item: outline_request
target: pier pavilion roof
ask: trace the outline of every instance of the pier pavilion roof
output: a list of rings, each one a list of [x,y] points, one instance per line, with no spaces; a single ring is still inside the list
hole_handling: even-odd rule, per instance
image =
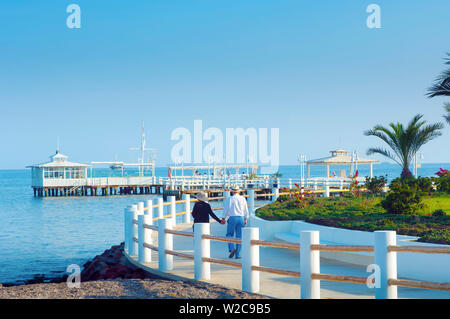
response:
[[[91,165],[67,161],[68,156],[61,154],[58,150],[54,155],[50,156],[51,161],[45,163],[32,165],[27,167],[33,168],[32,167],[44,168],[55,167],[72,167],[70,168],[77,167],[83,168],[86,167],[90,167]]]
[[[358,157],[354,158],[354,157],[348,154],[351,152],[344,150],[334,150],[330,152],[331,156],[315,159],[307,161],[307,165],[348,165],[356,163],[359,164],[367,164],[379,162],[378,160],[367,159]]]

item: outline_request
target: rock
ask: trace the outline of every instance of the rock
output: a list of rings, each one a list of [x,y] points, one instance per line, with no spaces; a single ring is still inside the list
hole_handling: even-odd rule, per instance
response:
[[[116,245],[105,251],[100,255],[97,256],[91,261],[86,262],[81,273],[81,281],[107,280],[119,278],[126,279],[135,279],[158,278],[158,277],[150,274],[140,269],[129,264],[123,253],[124,244],[122,242],[120,245]]]
[[[121,245],[116,245],[106,250],[101,254],[96,256],[91,260],[84,263],[80,276],[82,282],[102,280],[109,280],[118,278],[125,279],[162,279],[130,264],[127,260],[123,253],[124,243],[119,244]],[[64,273],[64,275],[57,277],[47,277],[43,274],[36,274],[33,279],[28,280],[11,284],[7,283],[0,284],[0,288],[4,287],[22,285],[46,283],[61,283],[67,281],[68,275],[64,272],[58,272],[59,273]]]

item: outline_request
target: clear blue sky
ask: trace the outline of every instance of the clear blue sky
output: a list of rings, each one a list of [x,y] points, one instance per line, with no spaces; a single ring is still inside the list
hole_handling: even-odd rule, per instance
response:
[[[299,153],[311,158],[326,156],[335,147],[358,150],[362,157],[370,146],[381,145],[376,138],[363,136],[363,131],[377,124],[387,124],[392,121],[408,122],[416,113],[423,113],[428,122],[442,121],[444,99],[427,99],[424,94],[434,79],[444,68],[443,58],[450,49],[448,34],[450,27],[450,0],[420,1],[360,1],[214,0],[100,1],[96,0],[50,1],[1,0],[0,9],[0,169],[18,168],[44,161],[55,150],[57,137],[61,139],[61,150],[74,161],[113,160],[115,156],[122,160],[135,160],[136,155],[127,149],[138,144],[141,120],[145,120],[149,144],[159,149],[158,163],[161,167],[170,161],[171,131],[179,126],[192,129],[194,119],[202,119],[205,127],[280,128],[280,164],[294,164]],[[423,148],[424,162],[450,162],[450,127],[446,125],[444,135]],[[366,28],[366,6],[372,3],[380,4],[382,29]],[[71,2],[81,6],[82,29],[68,29],[66,8]]]

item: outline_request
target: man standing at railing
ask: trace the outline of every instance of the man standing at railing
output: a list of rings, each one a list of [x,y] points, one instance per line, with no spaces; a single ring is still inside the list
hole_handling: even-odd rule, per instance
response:
[[[240,195],[240,190],[238,186],[234,186],[231,190],[231,197],[227,198],[224,204],[224,212],[222,220],[225,221],[225,218],[228,217],[227,230],[226,237],[231,237],[236,236],[236,238],[242,238],[242,228],[247,224],[247,220],[249,216],[248,208],[246,198]],[[240,255],[241,245],[232,243],[228,243],[229,254],[229,258],[233,258],[240,259]]]

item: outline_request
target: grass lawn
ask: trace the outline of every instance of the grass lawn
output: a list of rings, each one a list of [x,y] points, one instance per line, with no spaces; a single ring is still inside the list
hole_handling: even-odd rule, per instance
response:
[[[380,204],[382,197],[364,197],[348,198],[344,197],[316,198],[308,198],[304,208],[297,207],[285,197],[280,197],[278,201],[257,210],[257,216],[267,220],[303,220],[307,222],[328,226],[365,231],[386,230],[395,230],[399,234],[415,236],[420,237],[419,241],[446,244],[450,244],[450,195],[436,195],[423,199],[424,207],[417,215],[402,215],[388,214]],[[432,216],[432,212],[438,209],[444,210],[446,216]]]
[[[430,214],[439,209],[440,209],[447,213],[447,215],[450,215],[450,195],[443,195],[441,196],[435,196],[426,198],[423,200],[424,206],[424,208],[422,212],[424,214]]]

